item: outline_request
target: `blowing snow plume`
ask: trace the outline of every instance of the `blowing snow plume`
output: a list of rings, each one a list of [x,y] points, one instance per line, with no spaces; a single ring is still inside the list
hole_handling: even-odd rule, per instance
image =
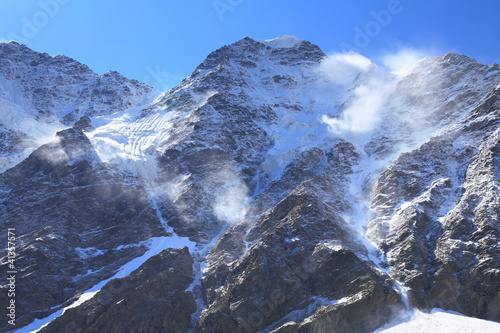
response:
[[[340,117],[331,118],[327,116],[323,116],[323,121],[328,124],[331,132],[338,135],[348,134],[355,134],[357,135],[371,132],[378,122],[380,109],[384,103],[389,92],[386,88],[387,83],[377,78],[373,78],[365,84],[360,85],[355,88],[353,95],[347,103],[346,108],[342,110]]]
[[[215,202],[213,208],[214,212],[219,219],[229,223],[235,223],[244,218],[248,210],[248,187],[234,171],[229,168],[225,168],[222,172],[217,175],[217,183],[221,183],[215,193]]]
[[[439,54],[439,52],[427,51],[418,50],[413,48],[406,48],[398,51],[398,52],[384,56],[382,60],[384,66],[391,72],[400,76],[408,74],[415,66],[417,62],[427,57],[430,53],[434,53]]]
[[[423,53],[415,50],[403,50],[397,53],[385,56],[383,62],[388,71],[376,65],[366,58],[356,53],[336,54],[326,58],[320,66],[320,71],[326,74],[330,79],[332,83],[351,92],[335,117],[323,116],[321,120],[329,126],[329,130],[332,134],[349,138],[352,142],[362,144],[368,142],[373,131],[381,121],[383,109],[388,100],[389,95],[393,92],[398,81],[412,69]]]
[[[329,127],[329,131],[334,135],[354,137],[359,139],[362,135],[369,134],[379,121],[379,112],[389,92],[388,85],[391,80],[389,75],[374,64],[368,59],[358,54],[352,53],[347,54],[336,54],[325,59],[321,65],[320,70],[328,76],[333,84],[350,91],[350,94],[342,106],[339,114],[335,117],[330,117],[325,115],[321,118]]]

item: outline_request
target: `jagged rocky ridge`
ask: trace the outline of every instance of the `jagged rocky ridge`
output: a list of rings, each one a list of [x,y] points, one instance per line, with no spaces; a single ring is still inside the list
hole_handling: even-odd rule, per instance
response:
[[[130,80],[115,71],[110,71],[102,75],[98,75],[85,65],[66,56],[60,55],[53,57],[45,53],[36,52],[13,41],[8,43],[0,43],[0,101],[2,105],[2,112],[0,116],[0,137],[2,141],[0,148],[0,171],[3,171],[21,161],[41,143],[51,141],[56,132],[71,125],[83,116],[97,116],[138,106],[154,99],[159,93],[153,87],[135,80]]]
[[[269,42],[246,38],[215,51],[178,86],[159,96],[152,88],[112,72],[100,77],[72,59],[36,53],[17,43],[0,44],[2,112],[13,119],[20,114],[41,126],[49,135],[59,129],[51,143],[1,119],[8,145],[2,152],[11,162],[32,146],[38,149],[0,175],[1,214],[3,227],[15,226],[19,236],[19,327],[68,305],[93,285],[114,275],[118,268],[147,250],[149,238],[170,236],[195,242],[197,248],[168,249],[152,257],[129,276],[108,282],[91,300],[67,311],[40,331],[45,332],[141,331],[146,332],[288,332],[373,331],[410,307],[427,310],[437,307],[500,322],[500,263],[497,179],[500,67],[483,65],[467,57],[451,53],[441,57],[423,59],[404,73],[389,73],[360,57],[327,57],[315,44],[284,36]],[[368,107],[376,99],[374,125],[363,129],[350,122],[350,112]],[[3,331],[11,329],[2,317]]]

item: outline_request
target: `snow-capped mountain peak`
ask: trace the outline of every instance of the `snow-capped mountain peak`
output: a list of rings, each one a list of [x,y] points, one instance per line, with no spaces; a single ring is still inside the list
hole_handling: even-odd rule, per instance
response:
[[[163,93],[111,70],[100,76],[71,58],[37,53],[17,43],[0,44],[0,133],[5,169],[0,175],[0,215],[5,228],[15,225],[20,234],[18,252],[25,268],[18,274],[20,326],[52,333],[78,328],[89,331],[274,332],[374,331],[402,315],[439,308],[500,322],[498,301],[500,261],[498,218],[498,146],[500,66],[487,66],[465,56],[451,53],[418,61],[401,73],[389,71],[358,54],[325,55],[318,46],[289,35],[263,41],[247,37],[214,51],[179,86]]]

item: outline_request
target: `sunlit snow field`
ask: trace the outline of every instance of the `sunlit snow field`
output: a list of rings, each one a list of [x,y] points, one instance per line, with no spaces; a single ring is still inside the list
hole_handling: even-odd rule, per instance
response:
[[[439,309],[433,309],[429,314],[418,311],[415,311],[405,319],[399,319],[375,331],[375,333],[417,333],[428,332],[451,333],[489,333],[500,332],[500,323],[465,316],[459,313],[451,311],[446,311]]]

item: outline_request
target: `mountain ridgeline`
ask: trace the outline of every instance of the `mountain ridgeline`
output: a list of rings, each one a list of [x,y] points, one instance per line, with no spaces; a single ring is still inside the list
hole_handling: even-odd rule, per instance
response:
[[[318,46],[288,35],[266,41],[246,38],[212,52],[180,85],[164,93],[113,71],[100,76],[72,58],[38,53],[16,42],[0,43],[0,222],[4,231],[15,228],[16,276],[15,327],[8,316],[0,316],[0,331],[79,332],[371,332],[415,309],[425,312],[439,308],[500,323],[500,65],[484,65],[466,56],[450,53],[421,60],[398,71],[389,71],[356,54],[325,55]],[[3,236],[0,257],[5,268],[9,258],[7,238]],[[8,269],[1,270],[2,290],[8,290]],[[0,301],[5,309],[13,299],[2,291]]]

